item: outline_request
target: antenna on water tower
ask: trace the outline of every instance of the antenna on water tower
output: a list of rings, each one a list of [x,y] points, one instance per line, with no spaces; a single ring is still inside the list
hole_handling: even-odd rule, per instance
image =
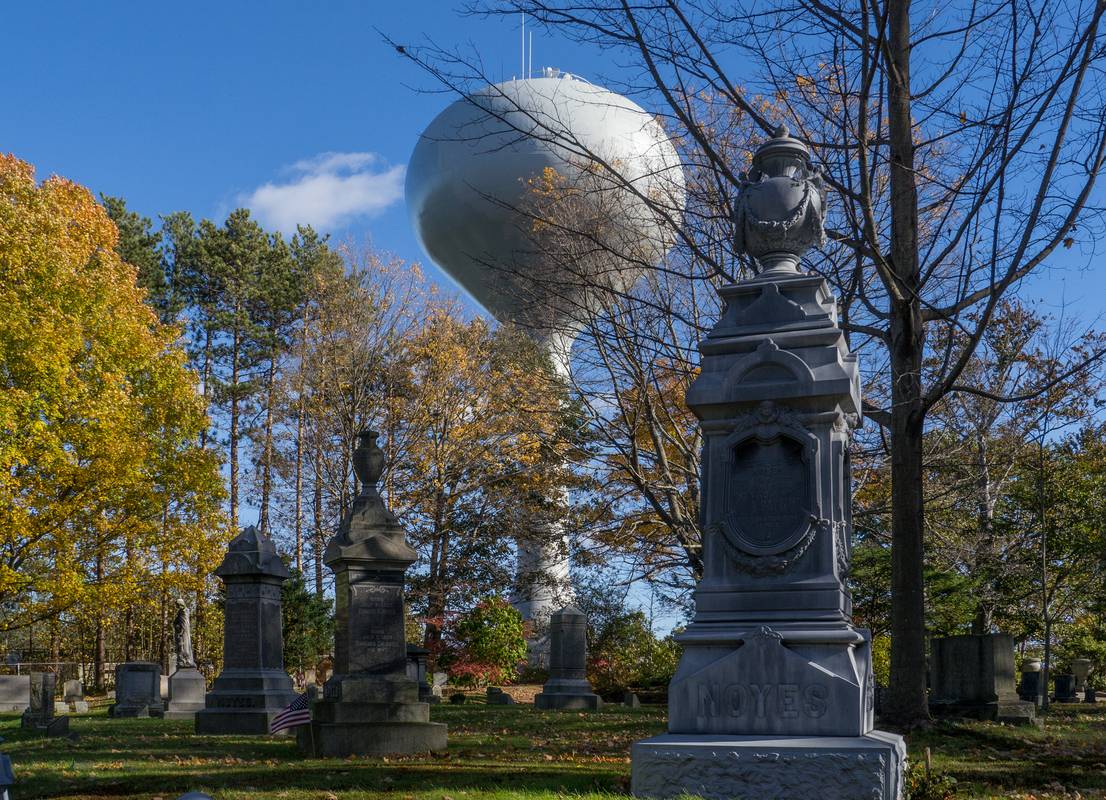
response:
[[[521,53],[520,76],[524,78],[526,71],[526,32],[525,13],[521,13]]]

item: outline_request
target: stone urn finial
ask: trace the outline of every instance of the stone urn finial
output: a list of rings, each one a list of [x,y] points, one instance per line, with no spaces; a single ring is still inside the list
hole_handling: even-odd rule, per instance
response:
[[[377,431],[367,429],[361,431],[358,435],[358,443],[353,452],[353,465],[355,473],[362,486],[362,494],[375,489],[383,470],[385,459],[385,455],[377,443],[379,435]]]
[[[823,218],[826,196],[822,178],[811,162],[809,149],[803,142],[791,136],[786,125],[781,124],[773,130],[773,136],[758,148],[752,159],[752,168],[747,175],[743,173],[735,210],[736,250],[751,257],[762,275],[796,274],[801,256],[811,248],[824,244]]]

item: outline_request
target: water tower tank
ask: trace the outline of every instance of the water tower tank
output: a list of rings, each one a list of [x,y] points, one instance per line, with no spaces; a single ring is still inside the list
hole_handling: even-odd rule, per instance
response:
[[[549,167],[569,185],[586,186],[602,197],[603,212],[620,241],[632,243],[632,261],[609,252],[591,252],[586,259],[575,259],[573,270],[583,270],[589,280],[626,289],[639,276],[642,265],[658,263],[674,241],[670,221],[679,219],[685,195],[684,178],[675,149],[659,123],[631,100],[573,76],[546,69],[543,77],[489,85],[451,104],[432,121],[415,147],[406,176],[406,199],[414,228],[428,256],[499,320],[516,322],[540,334],[561,324],[568,313],[579,313],[582,297],[579,275],[570,276],[550,292],[541,288],[558,284],[557,259],[545,256],[549,249],[536,240],[533,223],[519,209],[533,209],[533,182]],[[665,220],[642,197],[664,205],[670,219]]]

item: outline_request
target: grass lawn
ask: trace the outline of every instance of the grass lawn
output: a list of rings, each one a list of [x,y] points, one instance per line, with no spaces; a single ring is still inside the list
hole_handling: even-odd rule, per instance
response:
[[[35,798],[173,798],[188,790],[202,790],[222,800],[369,800],[499,800],[503,798],[604,798],[628,792],[629,743],[664,730],[664,710],[655,706],[631,710],[615,706],[600,713],[538,712],[531,706],[473,705],[433,707],[433,719],[450,725],[449,753],[431,757],[374,759],[317,760],[302,757],[289,737],[193,737],[191,721],[109,720],[102,712],[71,716],[71,728],[78,740],[33,738],[22,734],[16,714],[0,716],[1,749],[12,757],[16,773],[16,800]],[[943,724],[910,738],[911,757],[918,757],[926,745],[932,749],[935,768],[951,772],[960,782],[960,798],[1106,799],[1106,704],[1094,707],[1065,707],[1051,714],[1044,730],[979,723]]]

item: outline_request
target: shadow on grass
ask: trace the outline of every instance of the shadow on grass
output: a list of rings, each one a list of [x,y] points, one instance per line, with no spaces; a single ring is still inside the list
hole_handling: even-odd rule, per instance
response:
[[[293,797],[317,797],[319,792],[350,790],[380,795],[466,791],[545,793],[620,792],[627,786],[629,742],[663,728],[663,711],[589,714],[539,713],[524,707],[434,710],[434,719],[450,725],[450,751],[435,756],[318,760],[301,755],[291,737],[194,736],[190,720],[109,720],[101,714],[73,715],[70,723],[77,740],[36,738],[18,729],[18,717],[0,719],[0,734],[7,739],[3,747],[15,763],[20,798],[81,797],[117,797],[163,793],[169,797],[197,787],[219,791],[291,792]]]

